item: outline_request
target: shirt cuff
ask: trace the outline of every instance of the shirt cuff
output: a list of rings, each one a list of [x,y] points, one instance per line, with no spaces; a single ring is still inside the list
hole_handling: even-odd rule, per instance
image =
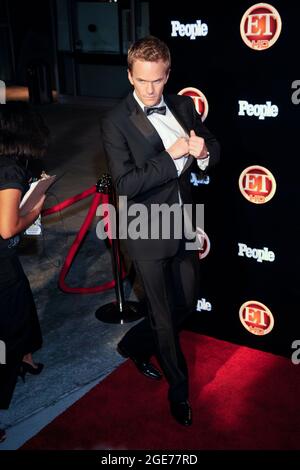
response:
[[[197,159],[197,163],[199,168],[203,171],[206,169],[209,163],[210,156],[209,155],[205,158],[201,159]]]

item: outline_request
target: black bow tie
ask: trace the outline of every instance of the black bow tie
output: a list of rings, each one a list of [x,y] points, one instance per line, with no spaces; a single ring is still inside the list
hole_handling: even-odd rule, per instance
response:
[[[160,107],[146,107],[145,106],[144,111],[146,114],[148,116],[154,113],[156,113],[164,115],[166,114],[166,106],[162,106]]]

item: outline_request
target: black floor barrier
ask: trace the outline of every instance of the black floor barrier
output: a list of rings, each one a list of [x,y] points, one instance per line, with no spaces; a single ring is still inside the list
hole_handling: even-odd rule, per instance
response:
[[[104,305],[98,308],[95,314],[96,318],[100,321],[108,323],[117,323],[121,324],[131,322],[139,319],[143,317],[141,305],[139,302],[129,301],[125,301],[124,296],[124,292],[122,278],[122,258],[118,236],[118,223],[116,219],[116,237],[113,236],[111,241],[112,265],[115,284],[116,301]],[[114,206],[117,213],[116,195],[112,184],[111,175],[104,174],[97,184],[97,191],[110,195],[110,201]]]

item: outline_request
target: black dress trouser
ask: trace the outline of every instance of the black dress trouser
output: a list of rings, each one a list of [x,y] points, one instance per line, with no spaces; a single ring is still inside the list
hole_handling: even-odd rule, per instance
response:
[[[132,355],[143,360],[149,360],[151,355],[156,354],[161,367],[169,384],[169,400],[174,401],[182,401],[188,399],[188,371],[186,361],[180,346],[179,337],[179,327],[189,314],[195,311],[199,284],[199,266],[198,251],[184,251],[184,241],[181,241],[180,248],[175,256],[168,258],[156,260],[135,260],[134,262],[137,272],[141,279],[145,292],[148,304],[148,316],[128,331],[121,341],[121,345]]]

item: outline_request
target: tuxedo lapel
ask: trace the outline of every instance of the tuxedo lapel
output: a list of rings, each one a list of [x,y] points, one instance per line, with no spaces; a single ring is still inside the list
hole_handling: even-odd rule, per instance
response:
[[[129,112],[129,118],[132,123],[142,134],[158,153],[162,152],[165,149],[162,140],[154,127],[134,98],[130,92],[126,99]],[[174,104],[171,96],[165,98],[165,102],[174,116],[188,135],[190,131],[190,127],[188,123],[188,115],[185,104],[182,102]],[[185,172],[193,162],[193,156],[188,156],[186,163],[181,173]]]
[[[143,135],[151,144],[157,152],[161,152],[165,149],[162,141],[158,133],[134,98],[131,93],[127,98],[127,102],[129,109],[129,119],[133,124]]]

